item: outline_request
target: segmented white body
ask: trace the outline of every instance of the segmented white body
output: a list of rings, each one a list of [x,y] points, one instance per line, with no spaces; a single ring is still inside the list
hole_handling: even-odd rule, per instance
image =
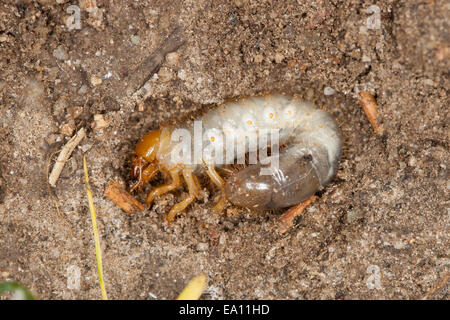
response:
[[[316,108],[313,104],[287,95],[274,94],[262,96],[246,98],[226,103],[208,111],[199,118],[202,123],[202,148],[209,148],[218,143],[224,144],[225,139],[234,138],[238,140],[255,133],[259,140],[268,130],[275,129],[279,131],[279,144],[286,146],[279,155],[280,161],[280,168],[273,174],[270,186],[278,192],[277,185],[284,189],[289,184],[300,182],[295,188],[302,187],[301,181],[304,177],[304,183],[311,183],[311,174],[316,176],[321,188],[335,176],[341,152],[341,141],[339,129],[329,113]],[[164,151],[157,154],[158,161],[168,168],[172,168],[178,165],[192,166],[193,170],[200,168],[202,163],[211,163],[212,159],[200,154],[189,163],[175,163],[173,153],[179,153],[181,148],[180,141],[172,141],[169,147],[171,152]],[[291,167],[307,155],[311,166],[303,167],[296,172]],[[182,129],[195,137],[195,131],[194,124],[170,128],[171,133],[176,129]],[[311,191],[294,197],[296,200],[288,201],[286,205],[316,191],[317,187],[311,187]],[[237,158],[243,157],[248,151],[248,142],[245,149],[235,150]],[[294,159],[287,162],[283,158]],[[246,192],[241,189],[234,192]],[[293,173],[299,177],[292,177]],[[290,172],[290,176],[285,172]]]

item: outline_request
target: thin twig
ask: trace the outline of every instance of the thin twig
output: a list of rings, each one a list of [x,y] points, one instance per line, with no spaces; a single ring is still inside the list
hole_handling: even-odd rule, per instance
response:
[[[314,201],[318,197],[313,195],[311,197],[297,205],[291,208],[282,215],[278,220],[278,232],[281,234],[285,232],[290,228],[293,226],[294,219],[298,216],[308,207],[310,203]]]
[[[69,158],[75,148],[81,141],[85,136],[85,132],[84,128],[81,128],[67,143],[62,149],[56,161],[49,178],[49,184],[53,187],[55,187],[57,181],[65,164]]]
[[[449,283],[450,277],[450,273],[448,273],[443,277],[444,278],[440,281],[427,292],[422,298],[422,300],[426,300],[433,296],[435,293],[440,291]]]
[[[183,38],[182,28],[178,27],[172,31],[159,47],[137,67],[134,71],[130,73],[129,77],[127,80],[128,84],[128,88],[132,89],[135,93],[141,89],[147,82],[159,69],[164,60],[164,58],[167,53],[175,51],[186,42]]]

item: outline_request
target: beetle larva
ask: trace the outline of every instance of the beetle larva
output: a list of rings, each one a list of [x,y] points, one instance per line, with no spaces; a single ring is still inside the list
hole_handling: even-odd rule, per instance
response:
[[[159,171],[166,171],[172,178],[171,183],[157,187],[150,192],[146,201],[148,205],[158,196],[173,190],[182,185],[182,178],[188,186],[189,195],[170,210],[167,220],[172,221],[177,213],[181,212],[197,197],[200,187],[196,175],[201,172],[205,173],[221,191],[221,198],[214,208],[215,211],[223,211],[227,200],[236,205],[254,209],[270,209],[288,207],[299,203],[308,198],[332,180],[336,173],[341,153],[341,141],[339,129],[329,113],[317,108],[312,104],[288,95],[272,94],[230,101],[208,111],[191,124],[165,126],[147,133],[138,143],[132,158],[133,175],[138,181],[133,185],[132,190],[145,185]],[[259,160],[239,171],[233,172],[225,181],[215,169],[227,166],[227,159],[235,161],[256,150],[260,156]],[[267,149],[270,141],[271,154],[262,162],[261,157],[262,150]],[[275,160],[277,166],[269,165],[268,160]],[[278,154],[275,150],[280,146],[285,146]]]

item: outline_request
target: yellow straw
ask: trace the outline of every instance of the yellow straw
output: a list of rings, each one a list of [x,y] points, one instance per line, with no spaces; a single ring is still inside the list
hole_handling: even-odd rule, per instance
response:
[[[202,274],[200,274],[190,281],[178,297],[177,300],[198,300],[206,288],[206,279],[207,281],[206,275]]]
[[[86,161],[86,157],[87,156],[83,155],[83,164],[85,176],[85,183],[88,199],[91,216],[95,243],[95,247],[97,266],[98,273],[102,296],[103,300],[108,300],[106,291],[105,286],[103,280],[103,270],[102,263],[101,250],[99,236],[97,226],[96,215],[93,200],[92,194],[89,185],[89,181]]]

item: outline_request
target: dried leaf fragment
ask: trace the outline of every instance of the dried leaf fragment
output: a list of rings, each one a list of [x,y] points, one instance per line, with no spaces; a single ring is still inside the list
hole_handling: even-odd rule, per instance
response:
[[[94,121],[92,125],[93,129],[96,130],[100,130],[105,128],[109,126],[109,124],[104,118],[102,114],[95,114],[94,117]]]
[[[282,215],[278,220],[278,232],[281,234],[285,232],[290,228],[292,227],[295,218],[301,214],[316,198],[318,197],[313,195],[311,197],[297,205],[291,208]]]
[[[129,214],[133,214],[138,212],[144,210],[144,206],[129,193],[127,192],[122,184],[116,181],[112,180],[108,185],[105,191],[105,196],[110,199],[122,209]]]
[[[378,123],[377,118],[378,120],[378,106],[374,97],[374,96],[369,93],[365,91],[360,91],[359,93],[359,97],[358,99],[362,106],[364,111],[376,134],[381,134],[382,130]]]

